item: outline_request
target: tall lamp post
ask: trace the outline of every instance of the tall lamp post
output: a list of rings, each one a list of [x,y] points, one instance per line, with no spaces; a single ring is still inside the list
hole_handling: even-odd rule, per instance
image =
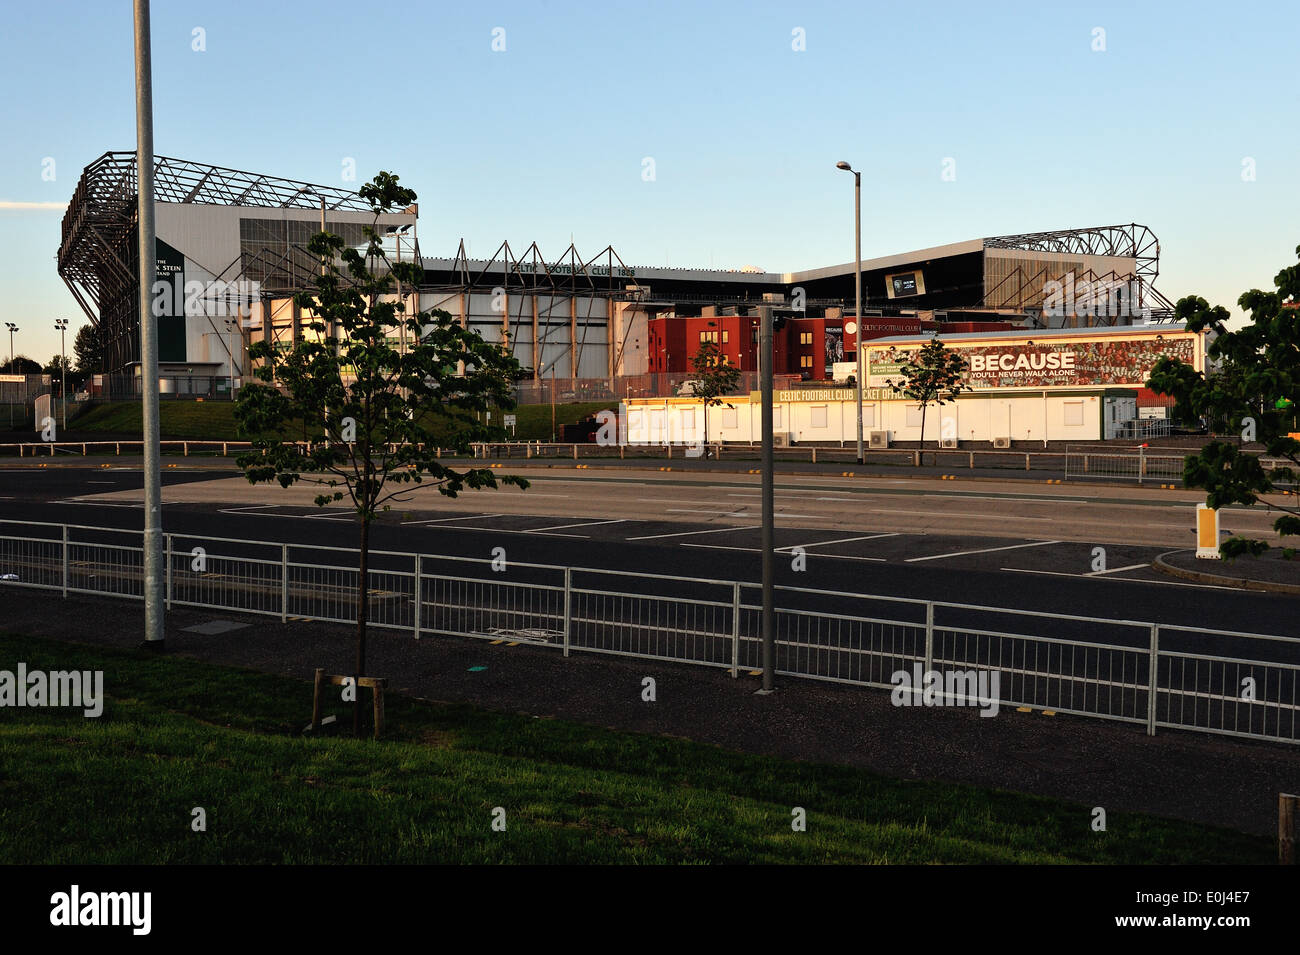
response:
[[[326,218],[325,197],[308,186],[297,188],[294,195],[313,195],[318,196],[320,203],[320,232],[326,232]],[[328,405],[324,409],[324,442],[326,447],[330,447],[329,422],[329,416]],[[327,322],[324,329],[324,333],[329,341],[334,341],[334,331],[331,324]],[[321,269],[321,275],[325,276],[327,272],[326,260],[322,256]],[[336,341],[334,347],[335,356],[339,355]],[[286,258],[289,251],[286,247]]]
[[[60,332],[61,342],[60,370],[61,374],[61,390],[60,394],[62,409],[62,430],[66,431],[67,426],[66,413],[66,332],[68,325],[68,319],[56,319],[55,328]]]
[[[144,468],[143,562],[144,568],[145,648],[160,652],[164,647],[165,583],[166,567],[164,563],[163,544],[159,428],[159,368],[157,319],[146,291],[153,288],[157,258],[154,198],[154,155],[150,15],[149,0],[134,0],[135,98],[137,129],[136,171],[137,187],[137,254],[139,299],[140,351]]]
[[[855,180],[855,304],[857,384],[856,405],[857,435],[857,464],[864,464],[863,394],[865,386],[861,288],[861,240],[860,213],[861,175],[859,171],[854,171],[848,162],[842,161],[836,164],[837,169],[852,172]]]
[[[14,323],[10,322],[5,322],[7,328],[10,336],[10,355],[9,370],[10,374],[15,374],[14,361],[14,342],[13,337],[15,332],[19,330],[18,326]],[[11,431],[13,427],[13,409],[12,402],[6,402],[9,406],[10,427]]]

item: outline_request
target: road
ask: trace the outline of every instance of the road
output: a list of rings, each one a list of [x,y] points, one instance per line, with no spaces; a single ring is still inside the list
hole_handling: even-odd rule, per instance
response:
[[[1290,635],[1297,633],[1294,597],[1243,592],[1171,580],[1149,569],[1149,560],[1163,551],[1191,546],[1196,492],[1120,486],[1060,485],[1022,479],[853,478],[802,475],[777,477],[778,583],[791,586]],[[486,558],[499,546],[515,561],[747,581],[759,579],[759,476],[743,473],[668,473],[653,467],[608,469],[509,462],[509,469],[530,479],[531,488],[469,491],[453,501],[425,488],[384,515],[372,538],[377,549]],[[356,544],[354,521],[344,507],[316,508],[312,487],[251,486],[218,461],[171,466],[164,470],[165,529],[188,535],[348,547]],[[0,518],[139,529],[142,479],[137,466],[87,467],[61,462],[45,467],[0,469]],[[1225,510],[1224,531],[1265,535],[1270,518],[1263,511]]]

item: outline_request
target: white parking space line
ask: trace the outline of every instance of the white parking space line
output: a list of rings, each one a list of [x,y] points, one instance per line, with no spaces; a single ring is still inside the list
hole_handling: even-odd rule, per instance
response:
[[[592,526],[626,522],[626,519],[612,519],[614,520],[594,521],[561,525],[536,529],[535,533],[546,533],[557,530],[571,528]]]
[[[718,515],[726,515],[739,513],[734,508],[722,509],[696,509],[670,508],[665,511],[671,513],[703,514]]]
[[[402,526],[411,525],[442,523],[473,519],[486,519],[504,516],[503,514],[470,514],[465,516],[402,522]]]
[[[226,508],[220,509],[220,513],[234,514],[245,513],[270,508],[278,508],[287,505],[275,504],[266,504],[262,505],[248,506],[233,508]]]
[[[1112,581],[1182,587],[1190,587],[1200,589],[1214,589],[1241,592],[1240,588],[1228,587],[1215,585],[1133,578],[1117,578],[1107,578]],[[1012,572],[1075,578],[1089,577],[1092,575],[1083,575],[1032,569],[1004,567],[1000,570]]]
[[[740,525],[738,526],[695,531],[631,537],[625,539],[629,541],[668,538],[704,534],[726,532],[732,532],[756,528],[762,525]]]
[[[543,532],[538,530],[527,530],[490,527],[446,524],[438,529],[453,530],[464,530],[497,534],[510,534],[537,535]],[[548,536],[554,536],[578,539],[590,539],[589,535],[583,535],[564,533],[556,533]]]
[[[719,549],[757,553],[761,553],[761,548],[755,548],[721,545],[713,545],[684,542],[679,546],[707,549]],[[848,560],[874,562],[888,562],[885,558],[875,557],[840,555],[832,555],[816,554],[816,558],[821,559]],[[785,549],[778,549],[778,552]]]
[[[794,546],[798,546],[807,549],[813,547],[867,540],[900,536],[899,533],[894,532],[838,539],[826,541],[821,541],[798,545],[794,545],[787,547],[776,548],[776,552],[784,552],[792,550]]]
[[[1023,544],[967,551],[955,552],[944,554],[932,555],[908,559],[904,562],[920,562],[938,559],[1018,549],[1051,545],[1062,543],[1059,539],[1050,541],[1041,541]]]
[[[1090,572],[1081,576],[1100,576],[1117,573],[1125,571],[1150,567],[1149,563],[1140,563],[1124,567]]]

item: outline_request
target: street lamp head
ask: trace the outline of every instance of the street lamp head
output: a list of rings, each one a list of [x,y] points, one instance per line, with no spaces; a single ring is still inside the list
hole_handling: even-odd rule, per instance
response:
[[[836,168],[841,170],[848,171],[853,171],[849,163],[845,161],[841,161],[836,163]]]

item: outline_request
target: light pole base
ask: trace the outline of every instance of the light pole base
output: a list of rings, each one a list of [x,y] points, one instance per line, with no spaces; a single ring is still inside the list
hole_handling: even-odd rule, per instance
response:
[[[147,640],[140,643],[137,649],[160,653],[165,651],[165,640]]]
[[[773,694],[775,691],[774,687],[773,689],[760,689],[756,691],[754,695],[764,696]]]

